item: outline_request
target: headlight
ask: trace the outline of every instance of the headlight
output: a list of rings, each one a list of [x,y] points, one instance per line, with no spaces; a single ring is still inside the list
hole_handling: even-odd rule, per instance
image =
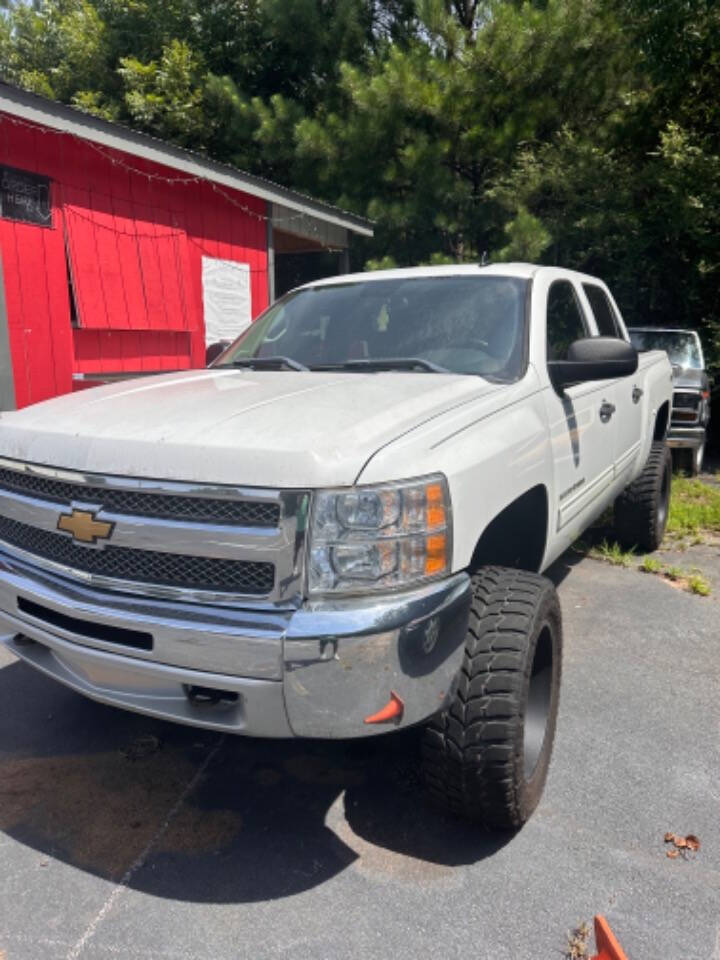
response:
[[[451,557],[451,526],[450,503],[446,480],[441,474],[419,480],[325,491],[315,493],[310,527],[308,588],[310,593],[355,593],[404,587],[450,573]]]

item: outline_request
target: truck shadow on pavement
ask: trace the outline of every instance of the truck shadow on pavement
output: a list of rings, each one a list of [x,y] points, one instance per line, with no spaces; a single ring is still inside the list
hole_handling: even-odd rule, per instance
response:
[[[493,835],[441,815],[425,803],[417,762],[418,731],[360,741],[326,742],[253,740],[165,723],[95,704],[15,661],[0,670],[0,703],[4,704],[0,736],[0,831],[36,852],[40,868],[58,860],[95,875],[159,897],[198,902],[249,902],[290,896],[315,887],[348,868],[385,879],[432,884],[451,874],[454,867],[494,855],[513,835]],[[33,871],[33,883],[42,883],[42,871]]]

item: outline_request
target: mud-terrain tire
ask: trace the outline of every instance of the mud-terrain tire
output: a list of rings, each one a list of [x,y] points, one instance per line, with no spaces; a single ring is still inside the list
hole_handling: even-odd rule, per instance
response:
[[[422,755],[425,784],[434,803],[449,812],[496,829],[516,829],[523,825],[539,802],[548,772],[558,710],[562,652],[562,625],[559,601],[554,585],[546,578],[530,572],[499,567],[483,567],[472,578],[473,593],[462,669],[454,698],[448,709],[431,720],[424,732]]]
[[[658,549],[662,542],[668,517],[672,475],[672,462],[670,450],[662,440],[652,444],[648,458],[641,475],[616,499],[614,525],[617,538],[623,547],[630,549],[634,548],[642,552],[650,552]]]

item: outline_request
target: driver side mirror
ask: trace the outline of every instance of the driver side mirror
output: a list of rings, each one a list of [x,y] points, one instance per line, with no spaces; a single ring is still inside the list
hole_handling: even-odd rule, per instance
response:
[[[556,389],[560,391],[571,384],[630,376],[636,372],[638,365],[638,353],[630,343],[620,338],[598,336],[576,340],[569,347],[567,360],[554,360],[548,362],[548,369],[551,380]]]

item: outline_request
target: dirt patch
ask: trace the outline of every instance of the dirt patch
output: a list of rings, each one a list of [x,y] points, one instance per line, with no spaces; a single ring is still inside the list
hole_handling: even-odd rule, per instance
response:
[[[229,847],[243,825],[241,816],[237,811],[223,810],[212,810],[184,807],[174,819],[156,849],[161,852],[195,854],[218,851]]]
[[[150,756],[137,757],[130,763],[121,752],[114,752],[5,760],[0,765],[0,831],[29,839],[39,850],[62,851],[62,858],[81,868],[91,870],[108,879],[117,880],[156,834],[176,800],[196,772],[197,766],[177,752],[163,751]],[[225,810],[207,811],[184,806],[162,839],[159,849],[169,852],[198,853],[227,846],[242,827],[241,819],[237,813]]]
[[[343,788],[362,784],[365,780],[365,775],[362,770],[347,767],[332,761],[330,757],[310,754],[300,754],[287,759],[284,764],[286,772],[300,782],[320,786],[327,786]]]

